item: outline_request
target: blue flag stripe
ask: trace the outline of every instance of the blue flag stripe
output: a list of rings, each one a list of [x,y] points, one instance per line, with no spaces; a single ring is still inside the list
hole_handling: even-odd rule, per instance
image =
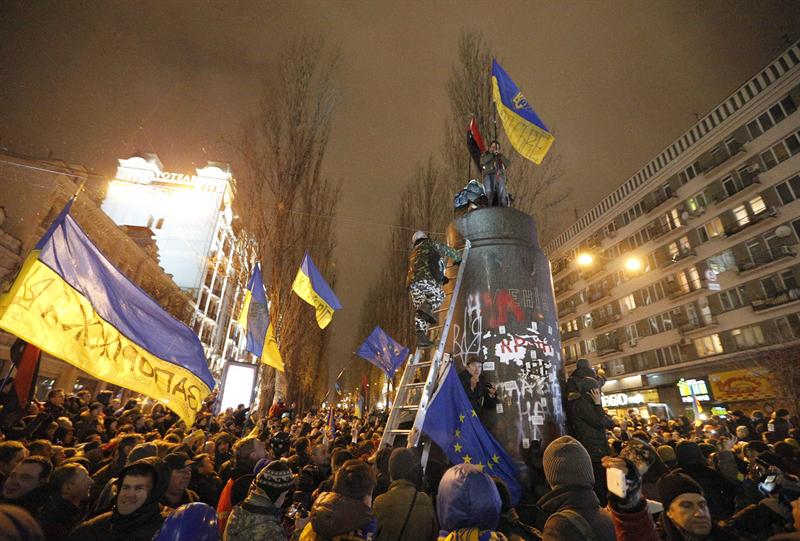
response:
[[[496,60],[493,60],[492,75],[497,79],[502,101],[508,108],[513,110],[515,113],[549,133],[548,129],[527,101],[524,107],[518,108],[514,102],[515,97],[522,94],[519,89],[507,73]]]
[[[338,298],[332,290],[311,259],[309,254],[306,252],[301,267],[302,272],[310,279],[313,291],[327,303],[333,310],[341,310],[342,306]]]
[[[211,389],[214,385],[214,379],[208,368],[202,346],[194,332],[187,326],[173,317],[113,265],[94,245],[70,215],[68,205],[37,245],[40,250],[39,260],[50,268],[90,302],[97,314],[129,339],[156,357],[190,370]]]

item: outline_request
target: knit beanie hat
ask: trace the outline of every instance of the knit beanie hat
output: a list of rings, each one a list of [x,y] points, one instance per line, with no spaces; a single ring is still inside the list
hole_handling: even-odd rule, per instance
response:
[[[546,479],[549,485],[554,488],[561,485],[593,486],[595,481],[590,456],[584,447],[576,440],[569,436],[563,436],[550,443],[544,451],[543,460],[543,467]]]
[[[687,475],[680,473],[672,472],[664,475],[657,481],[657,489],[666,513],[670,505],[673,500],[682,494],[691,493],[704,495],[702,488],[697,482]]]
[[[392,481],[403,479],[415,482],[419,476],[421,469],[421,461],[415,450],[410,448],[398,448],[393,450],[389,459],[389,469],[390,477]]]
[[[682,467],[701,465],[705,464],[705,459],[701,451],[699,446],[696,442],[688,441],[680,441],[676,447],[676,457],[678,464]]]
[[[263,490],[270,498],[274,502],[281,493],[290,489],[293,485],[293,475],[290,468],[285,462],[278,460],[273,460],[259,472],[253,481],[253,485],[259,489]]]
[[[662,445],[657,448],[657,453],[659,457],[663,462],[669,466],[673,465],[677,462],[675,450],[671,446],[667,445]]]

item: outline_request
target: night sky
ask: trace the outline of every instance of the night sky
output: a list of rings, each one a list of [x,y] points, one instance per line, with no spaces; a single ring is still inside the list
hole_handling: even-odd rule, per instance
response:
[[[458,35],[464,28],[480,31],[546,123],[558,133],[554,148],[564,159],[564,182],[575,194],[569,206],[582,213],[622,182],[759,69],[800,35],[800,3],[767,1],[644,2],[321,2],[185,2],[84,2],[70,1],[0,2],[0,147],[25,155],[60,158],[113,176],[117,159],[141,151],[157,152],[167,170],[185,172],[210,160],[237,162],[227,143],[257,106],[262,85],[273,69],[279,48],[287,39],[302,32],[319,33],[341,48],[340,80],[342,92],[326,160],[327,174],[344,179],[338,234],[339,296],[345,306],[325,332],[333,332],[331,359],[334,366],[346,360],[357,344],[356,329],[363,296],[379,268],[397,197],[417,163],[439,154],[447,105],[445,83],[455,61]]]

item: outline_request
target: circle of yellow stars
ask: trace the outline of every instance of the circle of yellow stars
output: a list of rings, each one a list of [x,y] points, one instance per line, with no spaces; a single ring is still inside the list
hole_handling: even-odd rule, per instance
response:
[[[476,465],[482,472],[486,466],[490,470],[494,470],[494,465],[500,463],[500,458],[497,454],[493,454],[490,461],[487,458],[485,466],[481,460],[475,464],[473,464],[474,457],[473,457],[467,453],[461,455],[464,446],[459,442],[462,438],[462,432],[461,428],[456,428],[454,434],[455,440],[456,440],[453,446],[454,450],[460,457],[464,463]],[[462,412],[459,416],[459,421],[462,426],[466,419],[466,415]],[[478,417],[474,409],[472,409],[470,416],[473,417]]]

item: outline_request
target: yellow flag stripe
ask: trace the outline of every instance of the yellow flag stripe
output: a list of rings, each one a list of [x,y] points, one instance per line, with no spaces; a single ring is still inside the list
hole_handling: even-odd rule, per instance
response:
[[[521,117],[512,110],[504,105],[496,78],[492,77],[494,100],[506,134],[515,149],[522,155],[539,165],[547,153],[554,140],[554,136]]]
[[[315,307],[316,315],[316,319],[319,327],[324,329],[331,321],[335,310],[329,305],[314,291],[310,278],[300,270],[297,274],[292,286],[292,290],[302,299],[309,304]]]
[[[0,297],[0,327],[26,341],[103,381],[124,387],[161,401],[190,426],[210,390],[202,381],[189,370],[157,357],[129,339],[97,314],[88,300],[45,264],[38,260],[39,251],[33,251],[27,258],[17,279],[8,293]]]
[[[275,336],[272,324],[270,322],[266,335],[262,355],[262,362],[282,372],[286,371],[284,365]]]
[[[238,322],[238,324],[245,332],[247,329],[247,325],[248,313],[252,297],[252,293],[250,290],[246,290],[241,311]]]

